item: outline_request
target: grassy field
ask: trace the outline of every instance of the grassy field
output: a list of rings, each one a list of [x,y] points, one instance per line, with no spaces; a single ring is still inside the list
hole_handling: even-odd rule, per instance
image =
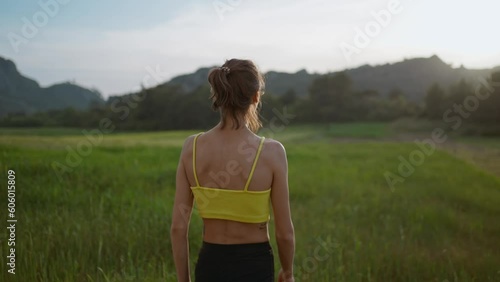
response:
[[[414,167],[414,172],[391,188],[383,175],[389,172],[398,175],[399,155],[407,159],[417,147],[410,142],[391,141],[392,129],[385,124],[351,124],[330,126],[291,126],[267,135],[283,142],[288,152],[290,179],[291,206],[296,233],[295,273],[300,281],[500,281],[500,176],[446,150],[439,150],[425,158],[422,164]],[[16,275],[7,274],[7,232],[1,232],[1,281],[175,281],[169,236],[170,217],[175,185],[175,171],[182,143],[185,137],[197,131],[115,134],[106,135],[85,151],[84,144],[87,139],[79,130],[2,130],[0,134],[0,177],[4,193],[0,198],[1,222],[7,226],[7,170],[15,170],[16,177]],[[201,241],[202,221],[195,212],[191,223],[190,238],[191,266],[193,270]],[[464,140],[464,144],[496,149],[496,141]],[[76,158],[67,153],[80,147],[85,153]],[[271,237],[277,268],[278,256],[275,241]],[[66,166],[65,170],[53,167],[54,161]],[[489,161],[496,161],[492,154]]]

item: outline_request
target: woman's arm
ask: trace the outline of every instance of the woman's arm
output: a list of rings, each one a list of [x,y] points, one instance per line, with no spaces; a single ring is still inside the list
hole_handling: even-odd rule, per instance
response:
[[[275,234],[278,247],[279,256],[282,268],[282,272],[279,276],[284,275],[284,277],[279,277],[285,281],[293,281],[293,264],[295,248],[295,242],[294,229],[292,221],[289,202],[288,177],[288,167],[285,148],[278,142],[272,142],[273,158],[274,156],[273,182],[271,192],[271,198],[275,223]]]
[[[172,221],[170,233],[174,261],[177,273],[178,281],[183,282],[190,282],[189,257],[188,233],[193,204],[193,197],[187,177],[183,161],[183,157],[185,153],[189,138],[185,143],[182,150],[176,175],[176,188],[175,197],[172,215]]]

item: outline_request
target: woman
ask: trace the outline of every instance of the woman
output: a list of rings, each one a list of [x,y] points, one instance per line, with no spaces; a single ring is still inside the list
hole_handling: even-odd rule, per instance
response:
[[[196,282],[212,281],[217,282],[274,281],[273,251],[269,242],[268,224],[271,202],[274,216],[276,238],[281,266],[278,276],[279,281],[293,281],[294,233],[289,204],[287,159],[285,149],[278,141],[262,138],[254,133],[262,126],[257,114],[264,85],[264,79],[252,61],[230,59],[222,67],[211,69],[208,78],[211,88],[212,109],[220,111],[221,121],[209,131],[191,136],[185,141],[181,154],[176,177],[176,190],[171,229],[171,240],[178,281],[190,281],[188,235],[189,222],[194,201],[203,220],[203,240],[195,270]]]

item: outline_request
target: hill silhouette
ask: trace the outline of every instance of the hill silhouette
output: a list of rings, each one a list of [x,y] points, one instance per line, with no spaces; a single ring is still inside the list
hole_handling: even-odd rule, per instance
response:
[[[332,75],[343,72],[349,76],[354,90],[363,91],[368,90],[377,92],[383,97],[395,90],[399,91],[410,101],[421,103],[431,85],[437,83],[446,88],[463,80],[473,85],[480,78],[487,78],[496,70],[500,70],[500,66],[493,69],[469,69],[462,67],[454,68],[435,55],[428,58],[418,58],[408,59],[398,62],[372,66],[366,65],[337,72],[331,72]],[[28,114],[39,111],[44,111],[71,107],[75,109],[83,110],[95,103],[103,105],[105,101],[97,90],[92,90],[67,82],[43,88],[35,80],[28,78],[19,73],[14,62],[0,57],[0,118],[8,113],[23,113]],[[270,71],[265,74],[266,84],[266,92],[278,97],[292,92],[299,97],[307,97],[313,81],[323,74],[309,73],[304,69],[293,73]],[[208,87],[207,75],[212,67],[203,67],[194,72],[177,76],[159,86],[180,86],[185,93],[189,93],[202,86]]]
[[[4,116],[9,113],[21,113],[28,114],[40,111],[44,111],[71,107],[77,109],[86,109],[94,103],[101,104],[105,102],[101,94],[95,90],[90,90],[72,83],[68,82],[53,85],[45,88],[40,86],[36,81],[24,76],[18,71],[14,62],[0,57],[0,117]]]
[[[441,60],[438,56],[435,55],[429,58],[420,58],[408,59],[397,63],[374,66],[366,65],[358,68],[346,70],[346,72],[352,80],[354,88],[361,90],[375,90],[383,95],[387,95],[392,89],[398,89],[402,91],[408,99],[418,102],[422,101],[430,86],[434,83],[447,87],[458,82],[463,79],[470,83],[476,82],[479,77],[485,78],[490,76],[494,69],[481,69],[475,70],[462,67],[458,68],[453,68]]]
[[[479,77],[488,78],[494,70],[500,70],[500,66],[493,69],[467,69],[463,67],[454,68],[441,60],[437,55],[426,58],[417,58],[409,59],[399,62],[373,66],[365,65],[355,68],[343,70],[352,80],[354,89],[362,91],[367,90],[375,90],[383,96],[387,95],[393,90],[397,89],[403,92],[407,99],[417,102],[421,102],[430,86],[434,83],[447,87],[463,79],[470,83],[474,83]],[[321,74],[312,74],[303,69],[295,73],[291,73],[270,71],[265,74],[266,82],[266,92],[274,95],[281,96],[291,89],[300,97],[307,97],[311,83]],[[181,86],[185,91],[191,91],[200,86],[208,84],[207,78],[210,67],[203,67],[190,74],[184,74],[173,78],[167,83]],[[334,74],[339,72],[330,72]]]

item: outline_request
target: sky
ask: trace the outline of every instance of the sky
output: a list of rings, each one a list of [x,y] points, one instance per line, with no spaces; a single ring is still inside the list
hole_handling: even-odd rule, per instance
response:
[[[38,0],[32,1],[2,0],[0,7],[0,56],[14,61],[22,74],[36,80],[43,86],[68,81],[99,90],[104,96],[119,95],[138,90],[141,84],[150,87],[168,80],[176,75],[193,72],[199,68],[223,64],[227,58],[251,58],[263,72],[271,70],[294,72],[305,69],[309,72],[325,73],[368,64],[374,65],[397,62],[408,58],[438,56],[453,67],[488,68],[500,65],[500,45],[499,28],[495,29],[500,2],[495,0],[457,1],[449,0],[306,0],[302,1],[282,0],[204,0],[189,0],[179,1],[157,0],[140,1],[136,0]]]

